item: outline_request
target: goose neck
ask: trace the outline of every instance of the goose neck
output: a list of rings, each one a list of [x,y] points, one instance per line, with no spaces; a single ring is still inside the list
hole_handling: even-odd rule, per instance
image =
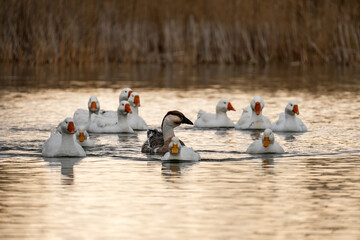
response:
[[[165,122],[163,126],[163,129],[162,129],[164,141],[165,142],[169,139],[171,139],[174,135],[175,137],[174,132],[174,127],[169,125]]]

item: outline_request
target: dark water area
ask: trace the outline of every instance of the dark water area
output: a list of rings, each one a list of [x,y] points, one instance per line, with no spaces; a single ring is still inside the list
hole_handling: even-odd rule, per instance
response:
[[[87,238],[159,239],[313,239],[360,239],[360,207],[360,119],[360,68],[320,67],[283,67],[221,66],[213,65],[193,67],[149,65],[127,66],[94,66],[90,68],[67,68],[16,66],[0,65],[0,211],[0,239],[60,239]],[[117,109],[119,92],[126,87],[130,87],[140,94],[141,102],[139,113],[150,127],[159,127],[166,111],[178,109],[194,122],[200,109],[214,113],[216,104],[220,98],[229,99],[236,110],[227,114],[234,123],[238,121],[242,112],[254,96],[260,95],[265,102],[264,115],[274,122],[290,100],[298,101],[301,118],[310,131],[303,133],[275,133],[276,140],[285,150],[285,154],[250,155],[245,153],[248,146],[261,135],[261,131],[243,131],[232,129],[197,129],[185,124],[175,129],[175,134],[202,156],[200,162],[161,162],[159,155],[149,156],[140,152],[141,146],[146,139],[146,131],[139,131],[134,134],[89,134],[96,146],[86,149],[86,158],[42,158],[41,146],[60,121],[67,117],[72,117],[77,108],[86,108],[90,95],[97,95],[102,109],[113,110]]]
[[[263,67],[253,66],[230,66],[208,65],[197,67],[177,65],[159,65],[125,65],[93,66],[85,68],[71,67],[65,68],[49,66],[33,67],[21,65],[0,65],[1,80],[0,84],[1,88],[34,89],[51,88],[55,89],[84,88],[88,87],[95,88],[111,88],[116,89],[130,85],[134,87],[147,88],[194,89],[211,88],[248,90],[253,89],[286,90],[290,91],[297,90],[307,91],[321,94],[325,92],[348,91],[359,91],[359,84],[360,68],[355,66],[351,67],[332,66],[316,67],[289,67],[267,66]]]

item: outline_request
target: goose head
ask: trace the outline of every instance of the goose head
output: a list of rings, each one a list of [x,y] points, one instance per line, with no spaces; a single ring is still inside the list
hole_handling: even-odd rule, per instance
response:
[[[85,142],[83,141],[87,140],[88,136],[88,134],[84,127],[79,127],[77,133],[76,131],[76,136],[80,143],[81,142]]]
[[[119,103],[124,100],[128,100],[128,97],[129,99],[131,93],[133,92],[132,89],[128,88],[124,88],[121,92],[119,96]]]
[[[271,129],[266,129],[263,134],[262,137],[262,143],[264,147],[268,147],[269,145],[274,143],[274,135]]]
[[[252,111],[256,113],[256,115],[260,115],[262,111],[262,110],[264,107],[264,102],[260,96],[255,96],[252,100],[250,104]]]
[[[193,125],[192,121],[191,121],[182,113],[176,110],[172,111],[170,111],[164,116],[161,127],[163,131],[164,125],[166,125],[174,128],[178,126],[183,123],[186,124]]]
[[[89,98],[88,105],[89,112],[94,113],[98,113],[100,109],[100,104],[96,96],[92,96]]]
[[[174,136],[171,140],[170,144],[169,145],[169,151],[171,155],[176,155],[180,153],[181,149],[181,144],[179,138],[178,138]]]
[[[225,99],[221,99],[216,106],[216,111],[217,113],[221,112],[225,112],[224,113],[231,110],[234,111],[236,111],[232,105],[229,100]]]
[[[75,132],[75,126],[74,122],[72,118],[67,118],[59,124],[59,126],[61,133],[70,134],[74,134]]]
[[[131,103],[134,106],[140,107],[140,97],[138,93],[136,92],[132,92],[130,95],[128,100],[130,104]]]
[[[120,115],[127,115],[129,113],[131,114],[132,112],[129,102],[125,100],[124,100],[122,101],[121,101],[117,110],[119,116]]]
[[[297,102],[293,101],[290,101],[287,105],[285,109],[285,113],[291,115],[299,115],[299,110]]]

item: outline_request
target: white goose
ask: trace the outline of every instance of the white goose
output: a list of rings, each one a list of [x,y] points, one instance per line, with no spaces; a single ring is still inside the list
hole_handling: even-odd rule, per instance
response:
[[[77,109],[74,114],[73,117],[74,121],[77,126],[86,126],[90,121],[92,113],[99,116],[100,114],[100,104],[96,96],[92,96],[89,98],[88,105],[88,110],[82,109]]]
[[[163,154],[169,151],[169,144],[171,140],[175,135],[174,132],[174,128],[179,126],[181,123],[193,125],[193,123],[187,118],[186,118],[184,114],[178,111],[174,110],[175,111],[169,111],[164,117],[162,121],[161,128],[162,131],[158,131],[157,129],[149,129],[147,132],[147,139],[144,143],[141,150],[142,153],[157,154]],[[182,145],[186,145],[180,140],[179,140]]]
[[[76,139],[79,144],[83,147],[90,147],[94,146],[94,142],[89,138],[89,134],[88,133],[84,127],[79,127],[77,131],[76,132]]]
[[[285,109],[285,112],[280,114],[278,120],[274,123],[273,123],[271,127],[273,131],[294,132],[306,132],[307,128],[300,118],[296,117],[296,115],[299,115],[299,111],[298,104],[294,101],[290,101],[287,105]]]
[[[129,101],[132,112],[132,114],[128,115],[128,121],[131,128],[135,130],[147,130],[148,128],[147,124],[146,123],[138,114],[138,107],[140,107],[140,97],[138,93],[136,92],[132,92],[128,100]]]
[[[284,149],[276,142],[275,143],[275,138],[273,133],[271,129],[266,129],[263,134],[261,139],[257,140],[250,145],[246,151],[246,153],[254,154],[267,153],[284,153]]]
[[[260,96],[255,96],[250,103],[250,105],[243,109],[243,113],[238,121],[235,126],[236,129],[243,129],[241,130],[250,129],[264,129],[269,128],[271,127],[271,123],[269,119],[262,114],[262,111],[264,107],[264,102]]]
[[[42,155],[45,157],[85,157],[86,154],[82,147],[76,142],[74,137],[75,129],[75,125],[72,118],[67,118],[62,122],[61,122],[57,128],[57,132],[52,132],[50,138],[46,140],[42,147]]]
[[[216,114],[208,113],[202,110],[199,110],[198,114],[197,119],[194,124],[195,127],[202,128],[207,128],[234,127],[234,123],[228,117],[226,112],[231,110],[235,111],[229,100],[225,99],[221,99],[216,106]]]
[[[117,111],[105,111],[102,114],[103,117],[108,119],[108,123],[112,123],[115,124],[117,120]],[[119,103],[120,105],[121,101],[128,101],[128,97],[129,98],[132,91],[130,88],[124,88],[121,92],[119,96]]]
[[[127,119],[127,115],[128,113],[132,113],[129,102],[125,100],[120,102],[117,112],[117,121],[115,124],[109,123],[108,119],[101,118],[91,119],[91,123],[88,127],[88,131],[90,132],[97,133],[134,133],[133,129],[129,126]]]
[[[128,101],[128,99],[133,91],[132,90],[131,88],[124,88],[121,92],[119,96],[119,103],[124,100]]]
[[[193,161],[199,161],[201,158],[199,154],[197,153],[191,148],[184,146],[181,145],[179,138],[178,138],[174,136],[171,140],[171,141],[169,145],[169,152],[165,153],[165,155],[160,159],[163,161],[170,160],[174,160]]]

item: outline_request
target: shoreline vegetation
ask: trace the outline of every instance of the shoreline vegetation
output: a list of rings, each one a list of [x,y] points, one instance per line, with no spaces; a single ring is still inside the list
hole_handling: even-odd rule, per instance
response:
[[[24,63],[36,65],[48,64],[59,65],[76,65],[110,63],[152,63],[159,64],[176,63],[189,65],[202,64],[245,64],[264,65],[268,64],[307,65],[323,65],[327,64],[350,65],[360,63],[360,2],[348,0],[275,0],[271,1],[253,0],[195,0],[110,0],[98,1],[76,0],[9,0],[2,3],[0,10],[0,63]]]

